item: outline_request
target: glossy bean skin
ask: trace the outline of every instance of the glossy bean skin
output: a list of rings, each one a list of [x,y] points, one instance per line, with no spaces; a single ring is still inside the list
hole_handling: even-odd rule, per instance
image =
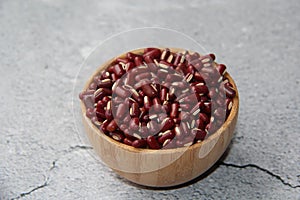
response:
[[[114,73],[115,74],[119,77],[121,77],[125,72],[120,64],[116,64],[115,67],[114,65],[112,70]]]
[[[158,138],[158,142],[161,144],[162,144],[168,139],[173,139],[175,137],[175,133],[173,131],[169,130],[168,131]]]
[[[148,84],[142,86],[142,90],[146,95],[147,96],[151,98],[153,98],[157,96],[157,93],[154,89],[152,85]]]
[[[140,57],[136,57],[135,56],[134,61],[135,66],[140,67],[138,66],[143,66],[143,59]]]
[[[226,96],[230,98],[234,98],[236,94],[235,90],[230,86],[228,85],[226,85],[224,86],[225,90]]]
[[[162,123],[162,127],[161,131],[164,132],[168,130],[171,130],[175,125],[174,121],[170,118],[166,118]]]
[[[154,136],[148,136],[147,139],[147,143],[151,149],[159,149],[162,147],[160,145]]]
[[[127,59],[131,60],[129,61],[134,61],[135,57],[142,57],[140,55],[130,52],[129,51],[126,55]]]
[[[160,58],[161,54],[161,50],[159,49],[152,49],[152,50],[147,52],[142,56],[145,58],[148,56],[153,59]]]
[[[147,141],[143,139],[139,139],[134,141],[130,144],[134,147],[137,148],[142,148],[146,147],[147,143]]]
[[[171,109],[170,116],[172,118],[176,118],[178,116],[179,112],[179,104],[178,103],[174,103],[171,105]]]
[[[131,105],[131,111],[130,115],[133,117],[139,117],[140,113],[139,104],[135,102]]]
[[[117,128],[117,122],[116,124],[115,120],[111,120],[113,121],[109,121],[111,122],[107,125],[106,130],[110,132],[112,132],[116,130]]]
[[[122,142],[123,141],[125,137],[122,133],[118,132],[112,132],[111,131],[110,136],[117,141]]]
[[[129,97],[130,93],[130,92],[122,87],[116,87],[114,93],[120,97],[122,98],[126,98]]]

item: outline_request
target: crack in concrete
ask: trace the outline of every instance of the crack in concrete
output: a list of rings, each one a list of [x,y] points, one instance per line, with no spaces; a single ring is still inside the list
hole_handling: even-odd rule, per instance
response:
[[[300,188],[300,185],[293,185],[285,181],[281,176],[276,174],[269,170],[261,167],[255,164],[251,164],[239,165],[231,163],[227,163],[223,161],[222,161],[218,163],[220,164],[218,165],[224,165],[222,166],[237,168],[241,169],[250,168],[254,168],[263,172],[275,178],[281,182],[283,184],[290,187],[290,188],[297,189],[295,188]]]
[[[89,146],[81,145],[77,145],[75,146],[71,146],[70,148],[71,150],[82,149],[93,149],[93,147]]]
[[[48,186],[49,182],[47,181],[49,181],[49,177],[47,177],[44,183],[36,187],[35,187],[32,189],[30,191],[21,193],[20,195],[16,197],[11,199],[12,200],[19,199],[31,194],[31,193],[35,191],[43,188],[47,186]]]
[[[42,184],[35,187],[29,191],[27,192],[19,193],[21,194],[16,197],[10,199],[13,200],[14,200],[22,198],[28,195],[29,195],[37,190],[41,189],[49,185],[50,176],[50,172],[59,166],[56,165],[56,163],[62,156],[52,161],[52,165],[49,169],[48,171],[49,175],[46,178],[45,182]],[[94,148],[90,146],[78,145],[74,145],[76,146],[71,146],[69,149],[62,151],[66,153],[63,156],[67,154],[67,153],[71,153],[75,151],[76,150],[80,149],[85,150],[93,149]]]
[[[92,149],[94,148],[90,146],[80,145],[74,145],[76,146],[71,146],[69,149],[65,150],[62,151],[65,153],[65,154],[70,153],[79,149],[86,150]]]

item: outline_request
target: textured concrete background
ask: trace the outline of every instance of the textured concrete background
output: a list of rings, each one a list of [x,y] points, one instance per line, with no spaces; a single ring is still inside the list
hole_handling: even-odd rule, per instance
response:
[[[299,0],[283,1],[240,1],[236,0],[190,1],[187,5],[180,1],[121,1],[38,0],[34,1],[0,0],[0,95],[0,199],[183,199],[300,199],[300,145],[299,141],[300,123],[300,70],[299,62],[300,40],[300,4]],[[218,60],[229,65],[229,71],[236,81],[241,96],[239,120],[234,138],[227,155],[214,168],[211,172],[185,186],[168,190],[153,190],[132,184],[119,177],[93,156],[94,152],[88,145],[79,140],[73,123],[72,112],[72,88],[76,74],[87,53],[99,42],[113,34],[121,31],[143,26],[157,26],[170,28],[183,32],[196,39],[212,52],[216,53]]]

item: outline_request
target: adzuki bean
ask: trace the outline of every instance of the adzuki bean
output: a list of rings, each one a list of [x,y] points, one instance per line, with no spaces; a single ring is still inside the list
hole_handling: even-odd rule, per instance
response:
[[[234,87],[226,77],[226,65],[213,62],[216,58],[215,54],[201,55],[197,53],[181,52],[172,52],[168,49],[151,48],[145,48],[143,53],[139,54],[128,52],[125,57],[118,57],[105,69],[94,77],[87,90],[80,93],[79,97],[83,102],[86,108],[86,116],[105,134],[115,140],[136,148],[165,149],[188,146],[203,140],[220,128],[229,115],[232,108],[236,92]]]

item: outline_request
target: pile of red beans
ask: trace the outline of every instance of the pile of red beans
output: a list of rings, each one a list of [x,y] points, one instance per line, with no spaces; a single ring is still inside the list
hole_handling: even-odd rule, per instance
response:
[[[179,52],[172,52],[168,49],[146,48],[143,53],[139,54],[128,52],[126,56],[117,58],[104,70],[94,77],[87,90],[83,91],[79,96],[86,108],[86,116],[105,134],[113,139],[136,148],[167,149],[188,146],[203,140],[222,126],[230,113],[236,92],[233,86],[225,76],[226,65],[214,63],[215,54],[201,55],[187,51]]]

